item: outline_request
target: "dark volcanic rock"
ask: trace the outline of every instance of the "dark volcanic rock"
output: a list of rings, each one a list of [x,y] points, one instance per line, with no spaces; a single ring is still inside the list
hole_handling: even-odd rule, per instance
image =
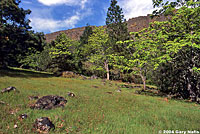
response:
[[[10,92],[10,91],[14,91],[18,90],[14,87],[10,86],[11,87],[8,87],[4,89],[1,90],[1,93]]]
[[[91,87],[95,88],[99,88],[100,87],[94,85]]]
[[[108,94],[114,94],[111,92],[105,92]]]
[[[20,116],[19,114],[19,119],[22,120],[27,118],[29,116],[26,114],[21,114]]]
[[[68,92],[68,96],[71,97],[75,97],[75,94],[71,92]]]
[[[55,125],[52,123],[48,117],[43,117],[36,119],[36,120],[33,126],[36,131],[42,133],[48,133],[51,129],[55,129]]]
[[[64,107],[67,102],[68,101],[64,98],[60,96],[54,96],[50,95],[48,96],[43,96],[42,98],[38,99],[36,103],[32,106],[30,107],[33,109],[45,109],[47,110],[58,107]]]

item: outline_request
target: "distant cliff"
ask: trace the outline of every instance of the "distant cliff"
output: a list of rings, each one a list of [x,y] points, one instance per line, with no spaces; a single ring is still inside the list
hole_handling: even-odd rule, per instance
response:
[[[144,28],[148,27],[150,22],[157,21],[164,21],[167,19],[164,16],[156,17],[152,19],[151,19],[150,15],[146,15],[148,16],[142,16],[130,19],[127,21],[128,27],[129,32],[136,32],[142,30]],[[46,40],[48,43],[54,40],[55,40],[56,37],[62,32],[66,33],[68,37],[72,38],[70,39],[78,40],[82,34],[85,28],[86,27],[80,27],[82,28],[77,28],[66,30],[56,32],[48,34],[45,35],[46,39]]]

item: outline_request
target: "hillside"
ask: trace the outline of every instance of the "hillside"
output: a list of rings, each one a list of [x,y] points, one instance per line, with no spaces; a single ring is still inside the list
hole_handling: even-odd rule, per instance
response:
[[[11,133],[18,134],[31,134],[37,131],[33,129],[33,125],[36,119],[42,117],[48,117],[55,126],[55,130],[51,131],[52,134],[64,134],[68,133],[73,134],[138,134],[155,134],[161,131],[164,133],[164,130],[183,130],[181,131],[193,130],[200,131],[199,125],[200,107],[194,103],[187,103],[183,101],[172,100],[156,96],[151,96],[136,94],[134,90],[141,90],[137,88],[125,88],[123,83],[112,81],[92,80],[75,79],[55,77],[50,74],[47,74],[25,70],[0,70],[0,89],[12,86],[16,87],[18,92],[13,91],[6,93],[0,93],[0,134],[7,134]],[[47,95],[56,95],[64,97],[67,101],[66,105],[61,108],[55,108],[50,110],[40,109],[31,109],[30,106],[37,101],[29,98],[32,96],[37,96],[40,98]],[[67,92],[72,92],[77,96],[73,97],[69,97]],[[18,118],[23,114],[28,116],[23,119]],[[121,92],[117,92],[120,86]]]
[[[164,16],[156,17],[153,19],[151,19],[150,15],[146,15],[148,16],[142,16],[130,19],[127,21],[128,27],[129,32],[136,32],[142,30],[144,28],[148,27],[150,22],[157,21],[164,21],[166,18]],[[59,31],[52,33],[44,35],[46,36],[46,40],[47,42],[51,42],[53,40],[62,32],[66,33],[68,37],[69,37],[75,40],[78,40],[79,38],[82,34],[85,28],[86,27],[82,27],[80,28],[76,28],[67,30]]]

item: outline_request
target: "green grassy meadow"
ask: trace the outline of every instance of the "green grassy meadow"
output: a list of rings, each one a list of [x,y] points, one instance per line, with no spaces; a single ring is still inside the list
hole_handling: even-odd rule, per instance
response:
[[[54,131],[49,132],[53,134],[67,134],[65,133],[74,134],[157,134],[161,130],[195,130],[200,131],[200,106],[196,104],[178,100],[170,100],[166,101],[163,97],[134,94],[136,89],[121,88],[122,92],[116,92],[118,85],[122,84],[122,83],[114,81],[107,82],[103,84],[102,80],[89,80],[75,79],[56,77],[50,74],[36,72],[32,72],[27,70],[15,70],[0,70],[0,90],[9,86],[15,86],[21,93],[13,92],[0,94],[0,100],[5,102],[8,104],[0,104],[0,134],[28,134],[35,133],[32,128],[36,118],[43,117],[49,117],[56,127]],[[36,96],[53,95],[57,95],[65,97],[68,101],[64,108],[58,108],[50,110],[34,110],[29,108],[30,105],[37,101],[27,99],[32,95]],[[18,118],[19,114],[28,114],[28,118],[21,121]],[[72,98],[67,95],[68,91],[75,93],[76,97]],[[18,127],[14,128],[15,123]],[[112,92],[112,94],[108,94],[107,92]]]

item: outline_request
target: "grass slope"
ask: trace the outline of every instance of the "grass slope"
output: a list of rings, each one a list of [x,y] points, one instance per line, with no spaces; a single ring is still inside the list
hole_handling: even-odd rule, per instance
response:
[[[11,93],[0,94],[0,101],[4,101],[10,105],[0,104],[0,134],[8,134],[12,133],[17,134],[27,134],[36,133],[32,130],[35,119],[41,117],[49,117],[56,127],[57,128],[49,133],[64,134],[68,133],[73,134],[119,134],[156,134],[160,130],[195,130],[200,131],[199,123],[200,125],[200,106],[193,103],[188,103],[181,101],[172,100],[166,101],[162,98],[135,94],[135,89],[129,89],[123,88],[121,93],[116,92],[118,83],[114,82],[109,82],[105,85],[99,80],[89,80],[73,79],[53,77],[52,75],[43,73],[20,70],[0,70],[0,89],[10,86],[15,86],[21,93],[9,92]],[[39,95],[40,97],[46,95],[59,95],[65,97],[68,101],[67,105],[63,108],[59,108],[51,110],[33,110],[29,108],[29,104],[31,104],[35,101],[29,101],[28,96],[31,95]],[[18,119],[19,114],[28,114],[28,118],[22,121]],[[76,95],[75,99],[67,96],[68,91],[74,92]],[[19,128],[13,128],[16,123]],[[113,94],[109,94],[105,92],[113,92]]]

